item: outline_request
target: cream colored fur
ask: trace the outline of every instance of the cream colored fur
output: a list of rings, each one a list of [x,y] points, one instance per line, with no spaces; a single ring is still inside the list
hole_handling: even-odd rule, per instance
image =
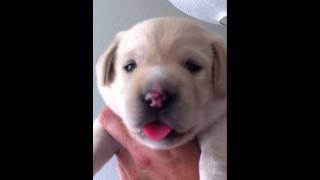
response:
[[[194,138],[198,139],[201,150],[199,169],[201,180],[226,180],[227,153],[226,140],[226,98],[226,53],[222,41],[213,33],[208,31],[196,22],[185,19],[166,17],[168,18],[156,18],[139,23],[128,30],[118,33],[106,51],[100,58],[97,64],[96,69],[99,91],[108,106],[120,117],[132,136],[138,141],[152,148],[159,149],[169,149],[183,144]],[[173,123],[174,129],[182,135],[171,141],[158,142],[152,141],[142,135],[139,124],[142,110],[137,101],[137,97],[145,85],[155,81],[164,81],[174,85],[178,92],[180,98],[172,114],[168,115],[168,123]],[[111,157],[119,146],[96,121],[93,134],[93,175],[97,172]],[[190,74],[183,65],[186,59],[191,59],[197,62],[203,69],[196,74]],[[129,59],[134,59],[138,65],[134,72],[128,73],[123,70],[123,66],[127,63]]]

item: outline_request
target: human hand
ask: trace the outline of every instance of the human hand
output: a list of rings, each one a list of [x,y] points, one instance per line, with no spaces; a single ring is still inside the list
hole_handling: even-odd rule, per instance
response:
[[[117,152],[118,166],[118,173],[122,180],[136,179],[143,180],[162,180],[166,179],[171,180],[195,180],[199,179],[199,167],[200,150],[195,140],[173,149],[167,150],[155,150],[147,147],[139,143],[130,136],[126,128],[118,117],[107,107],[103,112],[100,121],[103,126],[113,138],[114,138],[124,147]]]

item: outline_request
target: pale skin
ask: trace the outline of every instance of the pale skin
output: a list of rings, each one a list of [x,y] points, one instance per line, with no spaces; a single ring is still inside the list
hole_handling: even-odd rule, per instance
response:
[[[118,160],[118,173],[121,179],[122,180],[182,180],[180,179],[189,180],[195,180],[199,179],[199,172],[198,170],[200,154],[200,150],[195,140],[176,148],[169,150],[157,150],[151,149],[139,143],[131,137],[119,118],[111,110],[107,110],[102,114],[100,121],[102,125],[109,133],[117,141],[124,147],[117,151],[116,155]]]

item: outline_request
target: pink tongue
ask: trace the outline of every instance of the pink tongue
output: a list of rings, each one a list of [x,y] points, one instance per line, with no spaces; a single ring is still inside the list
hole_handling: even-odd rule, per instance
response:
[[[155,123],[150,123],[144,126],[143,131],[145,135],[146,136],[151,139],[157,141],[159,141],[165,138],[172,130],[173,129],[169,126],[163,123],[157,122],[153,122]]]

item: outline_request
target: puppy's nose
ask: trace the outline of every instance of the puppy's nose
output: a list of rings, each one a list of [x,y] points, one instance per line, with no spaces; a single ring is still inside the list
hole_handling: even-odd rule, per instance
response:
[[[174,95],[160,86],[159,84],[156,84],[148,90],[144,95],[144,103],[149,107],[155,109],[160,109],[165,108],[175,100]]]
[[[145,97],[145,101],[149,107],[154,108],[161,108],[166,100],[167,98],[167,97],[166,93],[157,91],[148,91],[150,92],[146,93]]]

